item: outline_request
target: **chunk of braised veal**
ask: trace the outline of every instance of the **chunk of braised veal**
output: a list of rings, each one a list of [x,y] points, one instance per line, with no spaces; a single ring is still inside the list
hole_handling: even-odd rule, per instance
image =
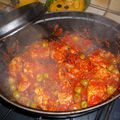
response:
[[[29,81],[19,81],[21,82],[17,85],[19,86],[17,87],[19,92],[22,92],[28,89],[31,84]]]
[[[90,82],[89,80],[88,92],[87,90],[88,98],[87,97],[89,106],[97,104],[100,102],[101,102],[106,99],[107,99],[107,96],[106,91],[107,93],[106,84],[105,86],[104,82],[101,82],[97,80],[91,80]]]
[[[92,63],[98,65],[102,67],[107,68],[107,66],[114,64],[114,65],[117,64],[118,61],[116,57],[111,53],[102,49],[97,49],[99,50],[95,50],[94,52],[91,52],[93,53],[89,55],[89,58]]]
[[[51,58],[56,60],[58,63],[62,63],[65,59],[68,53],[69,47],[68,45],[67,47],[67,45],[63,43],[59,43],[55,41],[56,42],[54,42],[50,44],[52,52],[51,50]]]

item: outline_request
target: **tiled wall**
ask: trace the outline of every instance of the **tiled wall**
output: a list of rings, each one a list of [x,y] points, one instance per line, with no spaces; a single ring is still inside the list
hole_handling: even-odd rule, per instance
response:
[[[105,16],[116,21],[120,23],[120,0],[91,0],[91,4],[86,11],[89,12],[95,13],[101,15]]]

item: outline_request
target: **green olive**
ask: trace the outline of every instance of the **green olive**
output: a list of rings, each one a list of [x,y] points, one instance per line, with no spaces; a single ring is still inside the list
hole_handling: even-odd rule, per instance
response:
[[[80,88],[82,87],[75,87],[74,91],[78,94],[80,94],[82,89]]]
[[[87,101],[83,101],[82,100],[81,105],[82,108],[86,108],[88,106]]]
[[[88,87],[88,80],[86,79],[84,79],[80,81],[81,84],[86,87],[87,85]]]
[[[107,88],[107,92],[110,96],[111,95],[114,93],[115,89],[113,86],[108,86]]]
[[[20,94],[17,90],[13,92],[13,96],[17,99],[18,99],[20,98]]]
[[[11,85],[10,88],[13,92],[14,91],[16,90],[16,86],[15,85]]]

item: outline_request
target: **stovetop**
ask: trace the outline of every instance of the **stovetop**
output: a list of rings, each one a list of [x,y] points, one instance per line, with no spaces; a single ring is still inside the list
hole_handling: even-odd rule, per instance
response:
[[[23,111],[19,110],[16,108],[12,106],[12,107],[5,103],[6,102],[0,101],[0,120],[120,120],[120,98],[118,98],[118,99],[104,107],[100,108],[100,109],[88,114],[74,118],[57,119],[55,118],[56,119],[51,118],[43,117],[33,114],[27,113],[27,111]]]

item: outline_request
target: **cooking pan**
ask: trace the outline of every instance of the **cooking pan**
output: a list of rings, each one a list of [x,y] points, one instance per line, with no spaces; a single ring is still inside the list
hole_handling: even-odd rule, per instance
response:
[[[105,101],[95,106],[84,109],[72,111],[56,112],[52,112],[34,109],[24,106],[15,102],[10,92],[9,93],[10,89],[8,83],[8,76],[7,66],[14,57],[18,54],[24,50],[25,46],[29,45],[35,42],[36,41],[41,40],[41,38],[50,38],[48,37],[52,35],[51,34],[55,25],[58,24],[64,31],[77,32],[79,32],[78,31],[95,43],[95,48],[103,48],[113,53],[114,54],[119,56],[120,50],[120,25],[117,23],[109,19],[105,18],[101,16],[90,13],[70,12],[57,12],[55,13],[49,13],[45,14],[40,17],[36,21],[32,22],[26,26],[27,25],[22,25],[22,27],[20,26],[14,30],[7,32],[7,34],[2,34],[2,36],[0,40],[0,97],[8,103],[9,103],[16,107],[29,112],[38,114],[42,116],[45,116],[58,118],[73,117],[82,115],[97,109],[108,104],[116,99],[120,96],[120,92],[116,90],[115,94]],[[118,65],[119,71],[120,69],[120,65]]]

